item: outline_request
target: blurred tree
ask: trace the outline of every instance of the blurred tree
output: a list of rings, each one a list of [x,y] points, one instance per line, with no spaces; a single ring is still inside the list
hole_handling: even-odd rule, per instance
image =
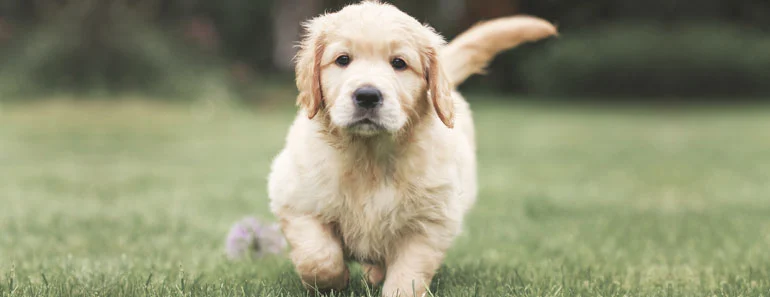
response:
[[[466,1],[466,13],[464,21],[466,27],[470,26],[479,21],[482,20],[517,14],[520,13],[518,0],[480,0],[476,1]]]
[[[322,10],[322,0],[283,0],[277,2],[275,9],[276,11],[273,18],[273,65],[277,68],[282,71],[288,72],[293,70],[293,64],[292,59],[296,52],[296,45],[302,29],[301,24],[305,21],[318,14]]]
[[[464,0],[439,0],[437,4],[439,6],[437,12],[437,18],[432,24],[442,32],[446,36],[453,36],[457,34],[460,29],[460,22],[467,13],[467,8]]]
[[[294,46],[299,39],[300,23],[323,11],[333,11],[358,0],[230,0],[222,1],[200,0],[0,0],[0,67],[15,75],[24,69],[31,73],[29,81],[40,81],[47,86],[86,86],[95,82],[115,87],[144,86],[162,76],[180,72],[179,67],[195,68],[183,59],[176,59],[173,55],[192,52],[205,59],[193,59],[195,63],[218,60],[243,81],[259,73],[291,73]],[[524,13],[541,17],[557,23],[563,36],[586,32],[595,32],[621,24],[666,24],[658,27],[658,34],[665,34],[683,24],[713,24],[736,25],[745,30],[765,32],[748,36],[746,44],[767,42],[757,39],[770,33],[770,1],[766,0],[602,0],[582,1],[548,0],[380,0],[392,3],[422,22],[429,23],[449,39],[477,21],[507,15]],[[503,53],[489,68],[493,75],[472,78],[470,84],[517,92],[526,91],[526,78],[516,66],[550,46],[546,42]],[[7,70],[10,64],[16,64],[14,71]]]

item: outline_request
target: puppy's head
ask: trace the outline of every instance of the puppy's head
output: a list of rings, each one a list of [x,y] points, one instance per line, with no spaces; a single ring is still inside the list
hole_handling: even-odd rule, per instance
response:
[[[348,6],[338,12],[320,16],[306,23],[306,33],[296,59],[297,86],[300,92],[297,103],[311,119],[317,116],[328,117],[329,123],[339,130],[361,136],[371,136],[386,133],[394,134],[404,129],[408,124],[425,116],[432,116],[433,111],[447,127],[453,127],[454,109],[451,97],[452,86],[444,74],[437,56],[439,48],[444,44],[444,39],[431,28],[423,25],[391,5],[368,1]]]

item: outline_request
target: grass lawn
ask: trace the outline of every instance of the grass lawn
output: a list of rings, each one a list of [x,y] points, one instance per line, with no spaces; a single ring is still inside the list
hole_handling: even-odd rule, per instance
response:
[[[477,205],[467,219],[465,233],[457,240],[431,289],[439,296],[770,296],[770,109],[758,108],[688,112],[625,110],[598,110],[481,102],[471,94],[479,131],[480,193]],[[230,225],[247,215],[256,215],[270,219],[265,188],[270,160],[278,152],[293,115],[291,106],[239,109],[218,105],[173,106],[134,101],[122,102],[53,102],[0,107],[0,296],[306,296],[287,259],[280,257],[237,262],[227,260],[222,249]],[[378,292],[365,286],[356,267],[346,296],[370,296]]]

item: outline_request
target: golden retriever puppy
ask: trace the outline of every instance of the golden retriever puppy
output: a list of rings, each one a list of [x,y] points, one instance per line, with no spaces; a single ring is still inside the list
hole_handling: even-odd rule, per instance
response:
[[[486,22],[476,26],[447,45],[436,32],[391,5],[370,1],[365,1],[313,19],[306,23],[307,32],[296,59],[296,73],[300,111],[289,131],[284,150],[274,160],[269,178],[270,209],[280,220],[283,231],[291,247],[291,258],[304,285],[313,290],[342,290],[350,280],[346,261],[360,261],[372,285],[383,281],[383,296],[422,296],[426,291],[447,250],[460,231],[464,215],[475,201],[477,191],[474,130],[468,103],[453,89],[469,76],[482,70],[495,54],[523,42],[535,40],[556,34],[556,30],[550,23],[533,17],[509,17]]]

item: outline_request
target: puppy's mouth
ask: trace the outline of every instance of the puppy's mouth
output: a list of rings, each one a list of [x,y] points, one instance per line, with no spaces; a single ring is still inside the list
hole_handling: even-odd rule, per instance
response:
[[[372,119],[367,117],[353,122],[346,128],[351,132],[356,134],[365,135],[373,135],[381,133],[387,130],[385,128],[383,125]]]

